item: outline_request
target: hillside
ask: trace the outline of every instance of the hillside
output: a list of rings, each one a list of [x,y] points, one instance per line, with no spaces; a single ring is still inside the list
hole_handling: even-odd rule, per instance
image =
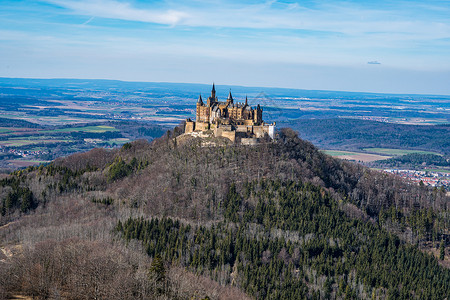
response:
[[[121,149],[109,150],[98,149],[56,160],[49,165],[15,172],[1,180],[1,246],[5,255],[0,266],[0,298],[16,293],[38,297],[121,299],[240,299],[247,297],[261,299],[377,298],[382,299],[442,299],[450,294],[450,279],[448,245],[449,239],[448,199],[443,191],[412,185],[392,176],[372,171],[359,165],[337,160],[320,152],[310,143],[298,138],[294,131],[283,128],[275,142],[252,147],[240,146],[203,146],[200,139],[173,139],[180,132],[176,130],[151,143],[142,140],[126,144]]]
[[[326,119],[300,119],[284,122],[284,124],[294,129],[299,131],[301,137],[310,141],[322,148],[329,149],[360,150],[364,148],[379,147],[433,151],[446,155],[450,154],[450,127],[448,124],[436,125],[416,125],[396,124],[365,120],[340,118]]]
[[[416,169],[427,166],[427,167],[444,168],[450,166],[450,160],[446,157],[438,155],[431,154],[412,153],[388,159],[377,161],[373,164],[378,167],[385,168],[403,168]]]

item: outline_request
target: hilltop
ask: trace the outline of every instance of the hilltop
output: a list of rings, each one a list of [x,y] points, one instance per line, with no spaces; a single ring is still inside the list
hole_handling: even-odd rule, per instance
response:
[[[178,128],[151,143],[141,140],[126,144],[120,149],[98,149],[56,160],[47,166],[33,167],[13,173],[1,180],[1,226],[0,233],[3,249],[17,251],[22,254],[4,258],[0,265],[1,295],[5,296],[15,293],[44,297],[92,295],[106,299],[166,298],[175,299],[205,298],[216,299],[241,299],[247,296],[260,299],[377,298],[413,298],[442,299],[450,293],[450,272],[448,268],[448,199],[444,192],[410,184],[390,175],[380,173],[352,163],[337,160],[320,152],[314,145],[301,139],[290,129],[281,130],[273,143],[264,143],[252,146],[232,145],[213,141],[216,146],[206,146],[201,138],[174,139],[182,132]]]

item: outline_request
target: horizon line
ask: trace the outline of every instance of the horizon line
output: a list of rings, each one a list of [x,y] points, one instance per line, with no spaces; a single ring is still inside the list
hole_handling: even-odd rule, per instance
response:
[[[403,93],[364,91],[337,90],[329,89],[312,89],[293,87],[264,86],[248,86],[236,84],[220,84],[219,86],[235,87],[248,88],[263,88],[276,89],[293,90],[306,91],[329,92],[356,93],[374,94],[393,95],[416,96],[450,96],[450,94],[417,93],[409,93],[407,92]],[[0,76],[0,81],[1,79],[30,80],[77,80],[100,81],[114,81],[128,83],[150,83],[173,84],[206,85],[210,85],[213,83],[186,82],[155,81],[135,80],[112,79],[102,78],[92,78],[50,77],[45,78],[41,77],[8,77]]]

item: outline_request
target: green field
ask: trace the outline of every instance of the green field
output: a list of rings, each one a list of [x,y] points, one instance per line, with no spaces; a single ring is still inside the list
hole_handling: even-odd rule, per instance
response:
[[[366,162],[372,162],[378,160],[382,160],[387,159],[392,157],[390,156],[382,155],[363,152],[353,152],[349,151],[333,150],[320,150],[324,153],[331,156],[341,159],[351,160],[355,161]]]
[[[34,138],[26,139],[22,139],[24,138],[20,139],[9,139],[5,141],[0,141],[0,145],[2,146],[13,147],[19,147],[29,145],[38,144],[42,144],[61,143],[69,142],[72,140],[67,140],[39,139]]]
[[[110,145],[121,145],[131,141],[130,139],[126,138],[117,138],[115,139],[111,139],[107,141],[106,142]]]
[[[8,160],[8,163],[16,168],[28,167],[29,166],[43,164],[49,163],[51,161],[39,160],[32,160],[34,159],[28,160],[24,160],[19,159],[15,160]]]
[[[362,153],[356,152],[345,151],[333,150],[320,150],[324,153],[331,156],[335,157],[347,155],[355,155],[360,154]]]
[[[450,169],[424,169],[424,171],[433,172],[439,172],[446,173],[450,173]]]
[[[417,150],[400,149],[380,148],[364,148],[363,150],[367,152],[380,154],[385,155],[398,156],[415,153],[420,154],[429,154],[440,155],[441,157],[441,154],[436,152]]]
[[[98,126],[90,126],[78,127],[66,128],[51,130],[44,131],[40,131],[40,133],[46,133],[65,132],[78,132],[83,131],[81,132],[96,133],[102,133],[106,132],[119,131],[119,130],[111,126],[100,125]]]
[[[12,131],[10,128],[4,127],[0,127],[0,133],[8,133]]]

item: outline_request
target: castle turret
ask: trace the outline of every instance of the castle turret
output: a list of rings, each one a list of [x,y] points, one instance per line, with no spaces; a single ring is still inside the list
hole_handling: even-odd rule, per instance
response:
[[[256,109],[255,111],[254,120],[255,124],[260,125],[262,122],[262,110],[259,104],[258,104]]]
[[[212,96],[208,97],[207,102],[207,106],[210,107],[216,102],[217,102],[215,86],[214,82],[213,84],[211,94],[211,95]]]
[[[233,98],[231,93],[231,89],[230,91],[227,99],[227,102],[233,104]]]
[[[220,102],[216,96],[215,84],[213,82],[211,94],[204,103],[201,93],[199,96],[196,105],[196,122],[189,119],[186,120],[185,132],[190,133],[195,131],[202,132],[209,130],[213,131],[215,137],[225,137],[229,139],[233,142],[240,142],[243,144],[248,145],[257,143],[259,139],[264,137],[268,134],[272,139],[274,135],[274,124],[270,125],[264,123],[262,119],[263,108],[258,104],[254,107],[249,106],[248,100],[248,96],[245,97],[245,101],[235,103],[230,89],[227,100]]]

